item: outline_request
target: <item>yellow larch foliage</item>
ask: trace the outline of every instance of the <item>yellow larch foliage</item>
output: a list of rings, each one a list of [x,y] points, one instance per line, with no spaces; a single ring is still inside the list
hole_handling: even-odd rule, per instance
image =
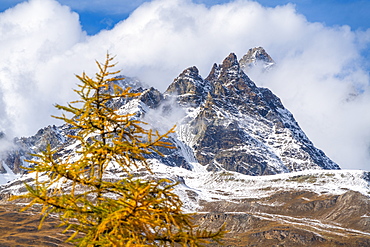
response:
[[[122,98],[131,99],[139,96],[139,94],[130,92],[130,88],[123,89],[113,82],[122,79],[113,77],[121,71],[111,72],[113,58],[108,54],[104,64],[97,62],[99,70],[94,80],[84,73],[76,78],[80,79],[79,89],[74,91],[80,96],[79,100],[71,102],[66,106],[56,105],[57,108],[69,113],[71,117],[64,115],[57,118],[72,126],[76,134],[68,137],[75,139],[79,144],[76,157],[60,158],[56,157],[57,150],[48,149],[36,155],[36,159],[32,160],[33,166],[29,168],[30,172],[36,173],[34,185],[26,185],[29,193],[15,198],[27,198],[31,200],[26,209],[36,204],[42,204],[41,214],[44,216],[42,221],[51,214],[58,214],[62,225],[67,227],[65,231],[73,230],[74,234],[69,237],[68,241],[74,241],[77,246],[199,246],[210,241],[217,241],[223,236],[223,231],[212,232],[196,230],[196,226],[192,222],[192,215],[183,212],[181,199],[172,191],[176,184],[166,179],[157,180],[147,180],[131,175],[132,168],[142,166],[151,173],[150,168],[144,156],[153,152],[158,152],[158,147],[173,148],[171,143],[164,141],[175,128],[162,135],[144,128],[145,123],[136,119],[130,114],[120,115],[109,104],[112,100]],[[116,164],[126,175],[114,181],[104,179],[109,164]]]

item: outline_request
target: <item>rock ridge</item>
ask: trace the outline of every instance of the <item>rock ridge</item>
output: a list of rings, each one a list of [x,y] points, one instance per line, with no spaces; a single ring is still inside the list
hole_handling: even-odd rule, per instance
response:
[[[143,118],[150,114],[163,118],[167,127],[177,123],[176,133],[169,140],[177,147],[177,151],[166,151],[165,157],[159,157],[154,154],[151,158],[156,159],[171,166],[176,166],[192,169],[192,163],[197,162],[209,171],[216,171],[227,170],[255,176],[267,175],[313,169],[341,169],[320,150],[316,148],[301,129],[291,113],[285,108],[279,98],[267,88],[258,87],[245,73],[241,64],[234,53],[230,53],[220,64],[214,64],[206,78],[202,78],[197,67],[193,66],[186,69],[175,78],[163,94],[152,87],[146,88],[144,84],[132,78],[126,78],[118,83],[122,87],[131,87],[134,92],[141,92],[139,99],[128,102],[125,98],[111,102],[112,107],[121,111],[136,112],[136,117]],[[68,126],[50,126],[41,130],[33,137],[15,139],[16,147],[6,155],[7,165],[16,172],[21,172],[22,159],[31,157],[27,153],[34,153],[45,147],[47,142],[51,142],[53,148],[63,149],[64,146],[70,145],[68,138]],[[265,61],[273,61],[262,48],[256,48],[249,51],[243,58],[253,55],[257,59],[268,59]],[[174,115],[180,112],[185,113],[175,119]]]

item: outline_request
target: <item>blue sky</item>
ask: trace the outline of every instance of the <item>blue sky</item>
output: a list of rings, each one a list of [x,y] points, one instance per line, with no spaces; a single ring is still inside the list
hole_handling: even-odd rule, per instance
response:
[[[49,116],[59,114],[53,107],[54,103],[63,104],[76,99],[72,89],[76,84],[75,74],[79,74],[83,71],[90,75],[96,72],[94,60],[104,60],[107,51],[117,56],[118,67],[125,76],[136,77],[162,91],[187,67],[196,65],[204,79],[214,63],[220,63],[232,51],[240,58],[251,48],[262,45],[278,65],[268,73],[262,73],[257,69],[249,71],[248,75],[257,85],[269,88],[281,99],[285,107],[291,111],[299,124],[314,143],[343,168],[370,170],[370,25],[370,1],[314,0],[287,1],[283,0],[268,0],[250,1],[246,0],[224,1],[190,0],[77,0],[0,0],[0,130],[11,136],[31,136],[40,128],[50,124],[61,124]]]
[[[291,3],[295,4],[297,11],[305,16],[310,22],[322,22],[328,25],[348,25],[355,29],[365,29],[370,28],[370,1],[366,0],[302,0],[298,1],[280,0],[259,0],[258,2],[265,6],[274,7]],[[112,28],[114,24],[121,20],[126,18],[136,5],[123,9],[121,13],[111,14],[105,11],[91,10],[86,11],[76,8],[75,10],[80,13],[82,25],[89,34],[94,34],[100,29]],[[211,1],[197,0],[193,2],[206,4],[208,6],[230,2],[231,1]],[[145,1],[135,1],[139,3]]]
[[[284,5],[290,3],[295,4],[297,11],[305,16],[310,22],[322,22],[329,26],[338,25],[348,25],[355,29],[365,29],[370,28],[370,1],[366,0],[300,0],[296,1],[284,0],[256,0],[264,6],[273,7],[280,5]],[[117,23],[122,20],[127,18],[132,11],[143,3],[149,1],[141,0],[123,0],[119,1],[115,0],[96,1],[86,0],[57,0],[61,3],[69,6],[80,15],[80,21],[85,31],[90,35],[96,34],[102,29],[111,29]],[[24,0],[2,0],[0,3],[0,11],[3,11],[23,1]],[[201,3],[210,6],[230,2],[230,0],[216,0],[212,1],[208,0],[194,0],[195,3]]]

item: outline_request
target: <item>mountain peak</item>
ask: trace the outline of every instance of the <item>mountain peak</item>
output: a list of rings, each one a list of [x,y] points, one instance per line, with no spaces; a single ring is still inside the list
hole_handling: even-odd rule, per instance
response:
[[[283,106],[279,98],[268,89],[257,87],[241,68],[236,55],[231,52],[220,65],[214,64],[208,76],[204,81],[195,69],[187,69],[177,77],[166,92],[175,96],[180,106],[185,106],[190,113],[181,124],[183,129],[180,135],[184,140],[191,139],[191,143],[185,143],[192,149],[190,156],[210,171],[230,170],[249,175],[263,175],[311,169],[340,169],[337,165],[328,158],[322,151],[315,148],[301,129],[291,113]],[[261,60],[262,47],[248,52]]]
[[[250,69],[257,66],[262,66],[263,70],[267,70],[276,64],[275,63],[275,62],[271,57],[265,50],[263,47],[255,47],[250,49],[249,49],[247,53],[242,57],[239,62],[241,67],[244,72],[246,72]]]
[[[199,71],[197,67],[195,66],[191,66],[193,67],[190,67],[184,70],[180,75],[181,76],[186,76],[191,78],[195,78],[199,77]]]
[[[210,88],[216,89],[220,92],[236,92],[248,90],[251,90],[256,87],[254,83],[250,79],[243,71],[241,68],[236,55],[234,53],[230,53],[223,61],[221,65],[214,64],[210,73],[205,80],[206,82],[211,84]],[[213,92],[218,96],[218,93]],[[223,87],[225,88],[221,88],[221,84]]]
[[[165,93],[170,94],[182,95],[185,94],[195,94],[197,90],[197,84],[202,83],[203,81],[202,77],[199,75],[199,71],[195,65],[184,70],[178,77],[174,79],[173,83],[170,84]]]
[[[176,95],[180,97],[179,100],[187,104],[195,105],[199,105],[203,99],[204,93],[204,83],[203,78],[199,75],[199,71],[197,67],[193,66],[186,69],[171,83],[167,89],[164,94],[171,95]]]
[[[221,67],[224,69],[228,69],[235,66],[239,67],[239,63],[237,59],[237,55],[236,57],[235,53],[230,53],[223,61]]]

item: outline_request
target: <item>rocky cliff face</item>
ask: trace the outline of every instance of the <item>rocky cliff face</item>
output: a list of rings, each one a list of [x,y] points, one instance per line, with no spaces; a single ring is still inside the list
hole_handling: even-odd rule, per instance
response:
[[[24,160],[29,160],[33,158],[32,155],[46,149],[47,145],[51,145],[51,148],[56,148],[61,146],[65,143],[68,138],[66,136],[66,132],[70,132],[66,126],[62,126],[58,127],[54,125],[55,126],[50,126],[40,129],[34,136],[17,138],[13,139],[12,144],[8,141],[10,148],[6,150],[1,153],[1,168],[5,165],[11,169],[15,173],[20,173],[24,172],[21,167],[28,166],[27,162]],[[5,174],[6,170],[1,169]]]
[[[179,126],[177,134],[179,139],[191,148],[197,161],[211,171],[228,170],[250,175],[266,175],[310,169],[338,169],[340,168],[321,151],[316,149],[301,129],[290,112],[283,106],[279,98],[274,95],[269,89],[257,87],[243,71],[235,55],[231,54],[219,65],[215,64],[206,79],[202,79],[196,67],[189,68],[180,74],[168,88],[164,94],[166,98],[174,97],[180,106],[188,113]]]

